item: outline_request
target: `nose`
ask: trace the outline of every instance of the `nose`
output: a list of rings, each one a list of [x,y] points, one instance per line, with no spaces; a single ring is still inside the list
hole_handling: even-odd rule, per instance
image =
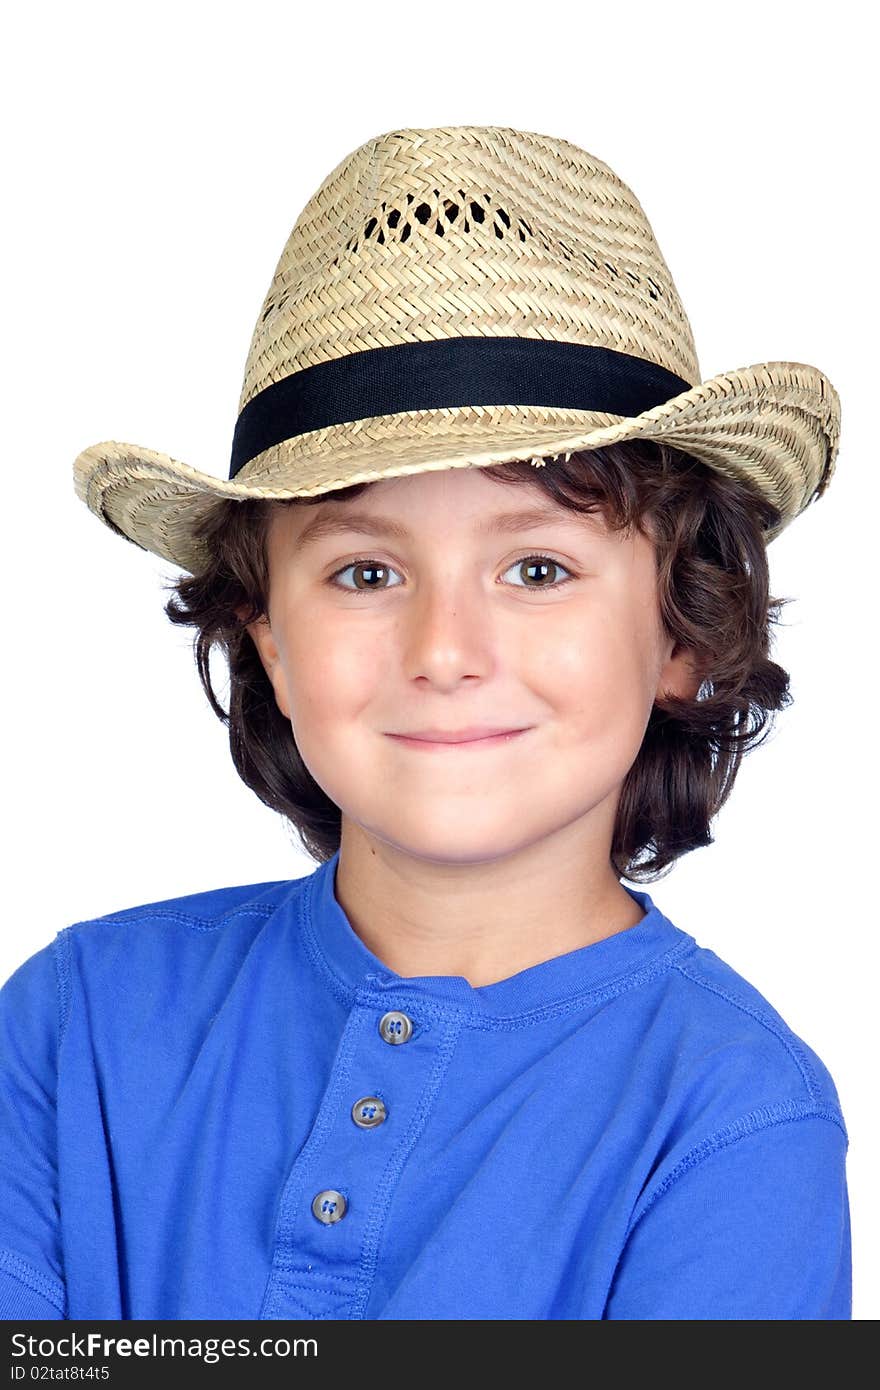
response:
[[[498,659],[497,638],[490,605],[479,581],[465,578],[451,579],[447,573],[446,577],[426,578],[411,603],[404,605],[402,643],[403,661],[408,678],[424,677],[439,687],[452,686],[467,677],[485,677],[491,673]]]

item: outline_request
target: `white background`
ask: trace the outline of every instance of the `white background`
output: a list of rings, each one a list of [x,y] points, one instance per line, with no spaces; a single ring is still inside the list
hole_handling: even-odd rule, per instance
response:
[[[300,209],[338,160],[375,134],[403,126],[495,123],[565,137],[600,157],[634,189],[652,225],[694,328],[702,376],[770,359],[809,362],[827,372],[843,398],[843,431],[832,487],[769,548],[772,594],[788,597],[773,654],[791,674],[794,702],[763,746],[747,757],[709,848],[694,852],[649,891],[668,916],[747,977],[823,1059],[835,1078],[849,1129],[855,1319],[878,1317],[877,1112],[878,912],[875,904],[877,604],[877,278],[875,53],[854,4],[614,7],[429,5],[302,9],[288,5],[99,4],[18,6],[6,22],[0,86],[4,137],[3,299],[4,743],[5,859],[1,978],[73,921],[209,887],[303,876],[314,868],[280,820],[241,783],[197,679],[188,630],[173,629],[161,610],[174,568],[109,532],[73,495],[72,460],[82,447],[106,438],[144,444],[225,479],[247,346],[279,254]]]

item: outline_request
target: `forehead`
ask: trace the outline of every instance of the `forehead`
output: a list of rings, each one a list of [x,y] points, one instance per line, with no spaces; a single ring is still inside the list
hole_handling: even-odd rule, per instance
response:
[[[420,528],[418,518],[404,522],[392,513],[354,509],[347,509],[340,512],[327,512],[311,519],[299,533],[300,544],[345,531],[354,530],[406,540],[416,539]],[[544,507],[506,511],[489,512],[469,519],[470,527],[477,535],[509,533],[535,526],[558,523],[575,523],[582,526],[587,519],[559,508]]]
[[[400,506],[393,497],[363,494],[357,498],[286,507],[288,533],[296,538],[298,551],[303,551],[329,537],[356,534],[412,543],[437,527],[445,537],[472,535],[476,538],[497,535],[512,535],[535,528],[553,526],[598,536],[607,535],[608,529],[601,512],[589,513],[575,511],[547,497],[511,498],[509,490],[494,488],[490,499],[478,499],[467,506],[435,505],[433,517],[430,498],[421,506]]]

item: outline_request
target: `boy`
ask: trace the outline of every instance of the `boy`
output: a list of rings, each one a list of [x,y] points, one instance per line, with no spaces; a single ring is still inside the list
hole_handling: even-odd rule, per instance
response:
[[[244,781],[292,823],[320,866],[306,878],[209,890],[76,923],[21,966],[0,992],[3,1083],[0,1305],[8,1318],[850,1318],[850,1240],[844,1115],[826,1066],[752,986],[619,878],[657,875],[709,836],[748,743],[787,698],[785,673],[766,655],[770,615],[765,545],[828,485],[837,451],[839,404],[828,378],[804,364],[763,364],[700,383],[688,322],[641,208],[608,167],[564,141],[495,127],[390,132],[354,152],[324,182],[295,224],[252,337],[228,483],[132,445],[98,444],[77,459],[77,492],[112,529],[184,568],[167,615],[197,628],[199,672]],[[230,659],[230,712],[215,701],[206,659],[215,641]]]

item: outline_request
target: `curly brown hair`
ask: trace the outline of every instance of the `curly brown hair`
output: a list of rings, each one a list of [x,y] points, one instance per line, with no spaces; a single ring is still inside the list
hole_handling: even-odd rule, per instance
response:
[[[535,488],[580,514],[599,511],[612,529],[649,534],[655,548],[660,612],[666,634],[688,650],[700,685],[694,698],[665,697],[655,701],[639,752],[621,788],[610,855],[616,874],[646,884],[665,875],[678,857],[713,842],[709,825],[731,792],[742,757],[769,734],[772,713],[791,704],[788,673],[768,657],[771,627],[788,598],[770,597],[765,532],[780,520],[776,509],[744,484],[657,440],[635,440],[551,460],[537,470],[527,459],[482,470],[500,484]],[[241,778],[265,804],[290,821],[307,853],[322,863],[341,845],[341,812],[310,775],[299,753],[289,720],[282,714],[247,624],[267,614],[269,582],[265,535],[273,509],[353,498],[372,484],[362,483],[310,498],[218,500],[205,512],[198,529],[211,560],[199,573],[174,579],[165,611],[171,622],[194,627],[193,645],[199,677],[214,713],[228,726],[232,760]],[[225,655],[230,679],[228,712],[219,704],[211,681],[210,656],[215,647]]]

